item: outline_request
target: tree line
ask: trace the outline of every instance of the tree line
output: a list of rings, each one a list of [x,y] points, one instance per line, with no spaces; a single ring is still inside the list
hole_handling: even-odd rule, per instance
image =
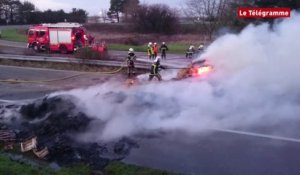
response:
[[[110,8],[107,14],[109,18],[116,18],[118,23],[122,17],[123,22],[133,24],[134,30],[140,32],[162,33],[169,34],[174,33],[173,27],[174,29],[179,23],[179,15],[175,10],[164,4],[156,4],[150,5],[144,4],[140,4],[139,0],[110,0]]]
[[[242,19],[237,17],[237,7],[258,7],[262,8],[273,7],[283,7],[290,8],[293,10],[300,10],[300,1],[294,0],[255,0],[251,1],[239,0],[187,0],[184,11],[185,15],[191,19],[197,26],[203,28],[207,36],[211,39],[214,32],[223,27],[242,28],[250,23],[255,23],[253,24],[264,22],[268,22],[272,24],[277,19]]]
[[[112,18],[117,18],[118,23],[122,18],[122,22],[131,23],[135,27],[135,31],[142,32],[165,33],[169,34],[176,33],[183,26],[179,23],[183,23],[191,25],[194,30],[198,30],[207,35],[211,39],[212,35],[221,28],[226,27],[241,28],[250,23],[258,23],[266,21],[272,23],[274,19],[239,19],[237,16],[237,7],[287,7],[296,10],[300,9],[300,0],[255,0],[251,1],[239,0],[185,0],[182,9],[173,9],[166,5],[160,4],[149,5],[145,4],[140,4],[139,0],[111,0],[109,12],[106,14]]]
[[[71,12],[67,13],[63,10],[50,10],[43,11],[37,10],[37,9],[33,3],[26,1],[22,2],[18,0],[0,0],[0,24],[34,24],[45,23],[68,22],[72,22],[85,23],[88,15],[86,11],[82,9],[79,9],[73,8]]]

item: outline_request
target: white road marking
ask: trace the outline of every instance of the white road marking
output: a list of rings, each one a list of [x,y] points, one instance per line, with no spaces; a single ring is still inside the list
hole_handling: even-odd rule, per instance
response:
[[[244,131],[240,131],[225,129],[214,129],[212,130],[223,132],[235,134],[251,136],[256,137],[271,139],[276,140],[292,142],[300,143],[300,139],[294,138],[285,137],[281,136],[277,136],[265,134],[250,132]]]

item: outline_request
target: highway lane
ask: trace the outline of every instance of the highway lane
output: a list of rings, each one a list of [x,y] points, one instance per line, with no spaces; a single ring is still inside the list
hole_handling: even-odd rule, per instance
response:
[[[15,55],[23,55],[26,51],[26,47],[27,49],[26,43],[20,42],[8,41],[4,40],[0,40],[0,46],[10,47],[10,48],[2,50],[2,52],[8,56],[1,56],[7,58],[11,57]],[[170,67],[185,67],[189,64],[191,60],[185,58],[184,52],[183,54],[166,54],[168,55],[166,60],[161,61],[162,65]],[[31,56],[31,58],[37,57],[37,59],[42,59],[43,57],[45,61],[52,61],[50,60],[57,61],[61,60],[64,61],[64,60],[73,61],[71,60],[78,62],[79,59],[73,59],[71,55],[70,54],[66,55],[58,54],[39,54],[37,55]],[[138,58],[137,67],[144,68],[148,68],[150,64],[151,66],[152,61],[148,59],[147,53],[140,52],[136,52],[137,58]],[[127,55],[127,51],[109,51],[109,55],[115,60],[123,61],[125,60]],[[94,63],[99,62],[100,64],[105,65],[104,61],[100,62],[101,61],[89,61]],[[30,56],[20,56],[20,59],[24,59]],[[17,52],[18,54],[14,53]],[[111,61],[113,60],[108,60]]]
[[[264,175],[268,174],[273,175],[300,175],[300,144],[296,142],[292,142],[279,140],[270,139],[259,137],[222,132],[201,133],[191,135],[181,131],[175,131],[166,133],[160,137],[142,138],[137,139],[140,147],[132,150],[130,154],[123,162],[166,170],[186,175]]]
[[[22,49],[27,48],[27,43],[21,42],[10,41],[4,40],[0,40],[0,44],[1,46],[5,46],[19,48],[24,48]]]
[[[27,43],[3,40],[0,39],[0,45],[2,46],[6,46],[18,48],[23,48],[23,49],[27,48]],[[168,60],[181,59],[186,59],[183,57],[185,57],[184,53],[182,54],[172,54],[168,53],[167,56],[168,56]],[[110,50],[109,52],[114,56],[119,57],[123,57],[127,55],[127,51],[116,51]],[[148,57],[146,53],[140,52],[136,52],[136,53],[139,58],[148,59]]]
[[[120,81],[120,79],[125,79],[120,75],[110,75],[90,74],[86,74],[81,76],[61,81],[57,81],[50,83],[40,82],[42,83],[0,83],[0,99],[11,100],[16,100],[41,97],[52,92],[63,90],[68,90],[76,88],[82,88],[102,83],[109,80],[116,81]],[[57,70],[36,68],[20,67],[10,66],[6,66],[0,65],[0,79],[9,79],[14,80],[18,79],[23,80],[38,80],[57,79],[62,78],[68,76],[76,75],[83,72]]]
[[[188,175],[264,175],[268,174],[275,175],[300,175],[300,144],[292,139],[281,139],[277,136],[300,139],[300,122],[288,121],[275,126],[266,124],[258,128],[253,128],[248,131],[272,136],[268,138],[263,135],[248,134],[242,133],[230,133],[226,131],[217,131],[203,132],[196,134],[188,134],[182,131],[168,131],[163,134],[144,136],[138,136],[134,138],[139,143],[139,148],[132,150],[130,154],[124,161],[130,163],[160,169],[167,170]],[[76,78],[65,81],[60,81],[53,83],[25,84],[16,84],[0,83],[0,99],[11,100],[16,100],[38,98],[52,92],[77,88],[85,87],[109,81],[119,81],[123,78],[119,76],[104,76],[91,74],[86,76]],[[25,68],[10,66],[0,66],[0,79],[32,79],[57,78],[72,75],[79,72],[69,71],[60,71],[47,69]]]

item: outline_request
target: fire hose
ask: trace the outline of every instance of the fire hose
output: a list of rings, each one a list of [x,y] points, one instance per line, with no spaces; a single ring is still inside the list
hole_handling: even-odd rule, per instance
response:
[[[74,75],[64,77],[55,79],[45,80],[16,80],[18,79],[14,80],[9,80],[11,79],[4,80],[0,80],[0,82],[5,83],[48,83],[53,82],[60,81],[73,78],[85,75],[92,74],[115,74],[119,72],[123,69],[123,68],[122,64],[118,69],[112,71],[102,72],[87,72],[81,73]]]
[[[12,79],[0,80],[0,83],[49,83],[59,81],[65,80],[81,76],[91,74],[115,74],[119,72],[123,69],[123,68],[122,64],[118,69],[112,71],[102,72],[87,72],[81,73],[74,75],[64,77],[55,79],[45,80],[24,80]],[[167,67],[164,69],[188,69],[188,67],[180,68],[171,68]]]

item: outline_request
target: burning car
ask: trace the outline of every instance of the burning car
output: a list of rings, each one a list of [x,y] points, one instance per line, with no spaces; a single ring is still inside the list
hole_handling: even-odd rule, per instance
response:
[[[180,69],[177,75],[176,79],[178,80],[185,79],[191,77],[203,77],[209,75],[213,70],[213,66],[211,64],[207,63],[206,59],[201,59],[203,60],[198,60],[193,62],[190,64],[185,68]]]

